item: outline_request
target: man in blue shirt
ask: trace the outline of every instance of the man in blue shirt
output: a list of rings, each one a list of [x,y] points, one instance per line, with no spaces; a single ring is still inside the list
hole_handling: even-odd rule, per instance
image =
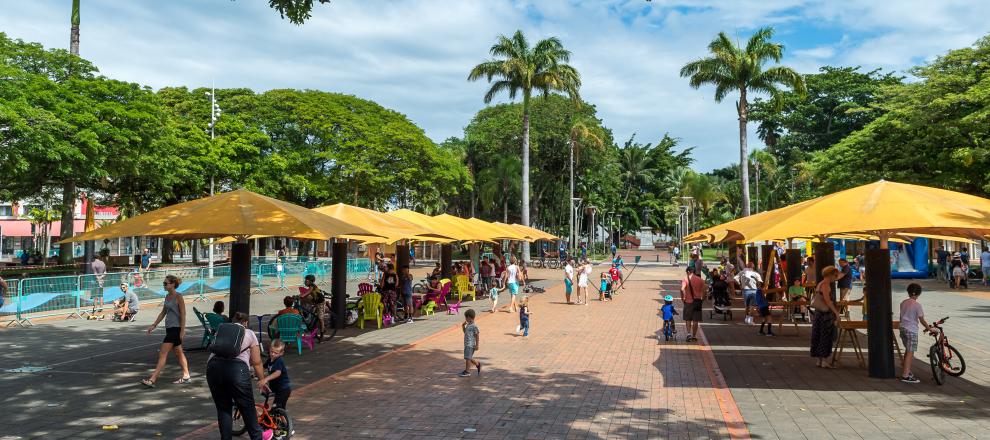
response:
[[[148,248],[144,248],[141,257],[139,271],[142,275],[146,272],[150,270],[151,261],[151,257]]]

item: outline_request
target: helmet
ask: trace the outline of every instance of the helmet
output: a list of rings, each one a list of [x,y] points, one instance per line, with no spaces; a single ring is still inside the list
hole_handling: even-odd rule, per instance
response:
[[[668,295],[664,296],[664,301],[673,301],[673,297],[671,295]]]

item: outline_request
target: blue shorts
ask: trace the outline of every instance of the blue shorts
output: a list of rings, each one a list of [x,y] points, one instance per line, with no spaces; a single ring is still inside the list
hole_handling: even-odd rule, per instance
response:
[[[511,295],[517,295],[519,291],[519,287],[517,283],[510,282],[509,284],[508,282],[508,287]]]
[[[746,308],[752,305],[755,305],[756,299],[757,290],[753,289],[754,290],[745,289],[747,290],[743,290],[744,302]]]
[[[566,279],[564,280],[565,284],[565,293],[567,294],[571,294],[573,289],[573,284],[571,280],[570,279]]]
[[[474,347],[465,346],[464,349],[464,359],[473,359],[474,351],[475,351]]]

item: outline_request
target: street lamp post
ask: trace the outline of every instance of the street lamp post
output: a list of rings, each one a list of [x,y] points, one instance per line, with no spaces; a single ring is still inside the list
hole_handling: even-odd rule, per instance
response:
[[[206,93],[210,98],[210,105],[211,109],[210,116],[209,131],[211,138],[211,145],[215,139],[215,125],[222,111],[216,101],[215,87],[211,85],[211,91]],[[214,273],[214,239],[210,237],[208,248],[208,277],[213,279]],[[211,174],[210,187],[210,196],[214,195],[215,187],[214,176]]]
[[[572,253],[577,246],[577,237],[578,237],[576,225],[579,220],[577,218],[577,212],[579,212],[581,208],[580,206],[583,199],[576,197],[571,197],[571,216],[570,235],[569,239],[570,243],[570,249]]]

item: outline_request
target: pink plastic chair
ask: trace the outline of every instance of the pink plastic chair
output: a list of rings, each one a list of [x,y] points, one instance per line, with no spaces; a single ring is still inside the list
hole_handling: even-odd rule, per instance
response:
[[[459,299],[457,303],[452,305],[448,304],[444,304],[447,308],[447,313],[448,315],[453,314],[457,314],[459,313],[459,309],[461,305],[461,300]]]
[[[357,295],[362,296],[367,293],[371,293],[375,291],[372,285],[368,283],[360,283],[358,286],[358,291]]]

